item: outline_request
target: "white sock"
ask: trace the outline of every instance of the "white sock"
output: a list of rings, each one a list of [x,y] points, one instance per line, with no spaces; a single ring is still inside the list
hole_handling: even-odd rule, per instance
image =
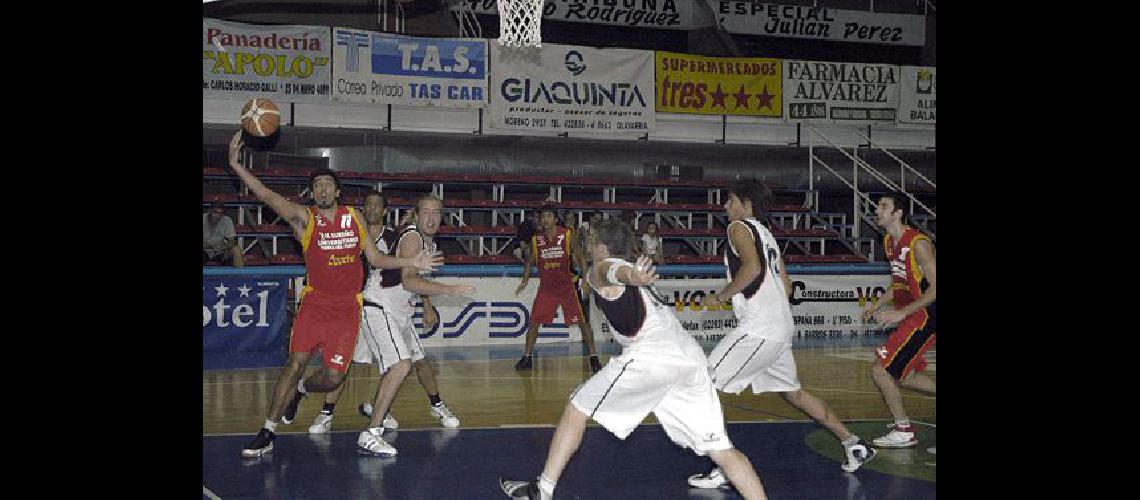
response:
[[[859,437],[853,434],[846,439],[841,442],[844,447],[850,447],[858,443]]]
[[[301,378],[298,383],[297,387],[297,391],[302,393],[303,394],[307,394],[308,392],[304,387],[304,378]]]
[[[543,500],[552,499],[556,483],[552,482],[544,476],[540,474],[538,478],[538,484],[541,491]]]
[[[895,422],[896,427],[897,427],[903,428],[910,427],[910,423],[909,419],[902,419],[900,420],[896,419]]]
[[[263,425],[264,428],[269,430],[272,432],[276,432],[276,428],[278,424],[278,422],[269,420],[267,419]]]
[[[375,435],[379,436],[383,434],[383,428],[384,427],[381,426],[377,427],[371,427],[367,429],[367,431]]]

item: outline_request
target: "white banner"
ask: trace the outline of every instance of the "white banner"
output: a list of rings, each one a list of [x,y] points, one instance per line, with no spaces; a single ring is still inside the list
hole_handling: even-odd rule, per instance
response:
[[[494,128],[559,132],[612,133],[646,133],[655,130],[654,81],[654,53],[650,51],[623,49],[602,49],[544,43],[540,49],[526,50],[504,49],[491,42],[490,49],[493,69],[491,79],[490,126]]]
[[[422,303],[418,303],[414,322],[420,333],[422,346],[523,345],[529,323],[532,304],[539,287],[538,280],[533,280],[518,296],[514,295],[521,278],[515,277],[493,278],[459,278],[437,277],[438,281],[445,283],[460,283],[474,285],[478,291],[471,297],[442,296],[432,297],[432,303],[439,315],[439,324],[432,331],[424,331],[422,323]],[[554,322],[540,327],[538,331],[537,343],[566,342],[581,342],[581,333],[578,327],[565,325],[565,315],[559,306]],[[608,340],[595,334],[595,343]]]
[[[289,102],[328,102],[331,97],[330,30],[324,26],[261,26],[204,18],[202,31],[203,49],[203,97],[230,99],[268,98],[282,104]]]
[[[924,46],[926,21],[924,15],[899,14],[830,9],[819,7],[773,4],[744,0],[708,0],[719,22],[725,30],[731,33],[837,41],[916,46]]]
[[[336,46],[333,52],[333,100],[344,102],[453,107],[482,107],[487,101],[487,75],[486,40],[453,38],[413,38],[347,28],[335,27],[333,36]]]
[[[693,0],[545,0],[543,11],[543,20],[575,22],[651,28],[687,29],[693,28]],[[462,0],[464,4],[476,14],[499,15],[497,0]]]
[[[894,65],[846,63],[796,60],[784,60],[783,80],[784,118],[790,121],[817,121],[851,123],[895,122],[898,110],[899,86],[899,67]]]
[[[901,85],[900,90],[898,120],[901,123],[926,124],[936,125],[936,67],[925,67],[903,66],[901,70]]]
[[[886,292],[890,279],[888,274],[841,276],[819,275],[793,276],[792,310],[796,331],[794,338],[837,338],[863,335],[878,328],[875,324],[863,324],[862,311],[868,300],[877,300]],[[664,280],[657,281],[657,289],[666,298],[671,300],[674,310],[686,331],[698,340],[718,340],[738,325],[730,304],[709,309],[702,305],[704,298],[723,288],[728,281],[720,279]],[[591,303],[591,322],[598,342],[612,335],[608,321],[596,306]]]

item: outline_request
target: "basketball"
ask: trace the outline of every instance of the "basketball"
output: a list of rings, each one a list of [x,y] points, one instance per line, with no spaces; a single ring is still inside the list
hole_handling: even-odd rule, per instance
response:
[[[267,99],[252,99],[246,103],[241,112],[241,123],[243,128],[250,134],[257,137],[266,137],[271,135],[278,130],[280,122],[280,113],[278,107],[271,101]]]

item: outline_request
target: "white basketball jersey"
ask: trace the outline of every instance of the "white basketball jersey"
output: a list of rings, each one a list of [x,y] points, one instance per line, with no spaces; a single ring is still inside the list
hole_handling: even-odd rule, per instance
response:
[[[591,282],[595,303],[605,316],[611,327],[613,338],[624,347],[622,356],[635,353],[681,360],[707,362],[703,350],[682,327],[671,306],[656,296],[652,287],[638,287],[626,285],[621,295],[613,299],[607,299],[599,294],[595,283]],[[617,266],[633,264],[621,259],[611,258],[605,260]]]
[[[734,222],[744,224],[752,236],[755,250],[764,264],[762,273],[739,293],[732,297],[732,303],[735,314],[742,322],[757,323],[773,326],[772,330],[765,329],[769,337],[790,337],[794,324],[783,280],[784,269],[781,269],[781,256],[778,244],[768,229],[756,219],[750,218]],[[730,237],[728,250],[724,256],[730,282],[741,265],[738,249],[733,245]]]

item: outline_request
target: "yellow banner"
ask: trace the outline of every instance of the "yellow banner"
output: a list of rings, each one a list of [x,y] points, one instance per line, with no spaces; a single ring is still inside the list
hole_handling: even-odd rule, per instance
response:
[[[658,51],[655,53],[656,71],[656,110],[662,112],[782,117],[782,60],[771,58],[718,58]]]

